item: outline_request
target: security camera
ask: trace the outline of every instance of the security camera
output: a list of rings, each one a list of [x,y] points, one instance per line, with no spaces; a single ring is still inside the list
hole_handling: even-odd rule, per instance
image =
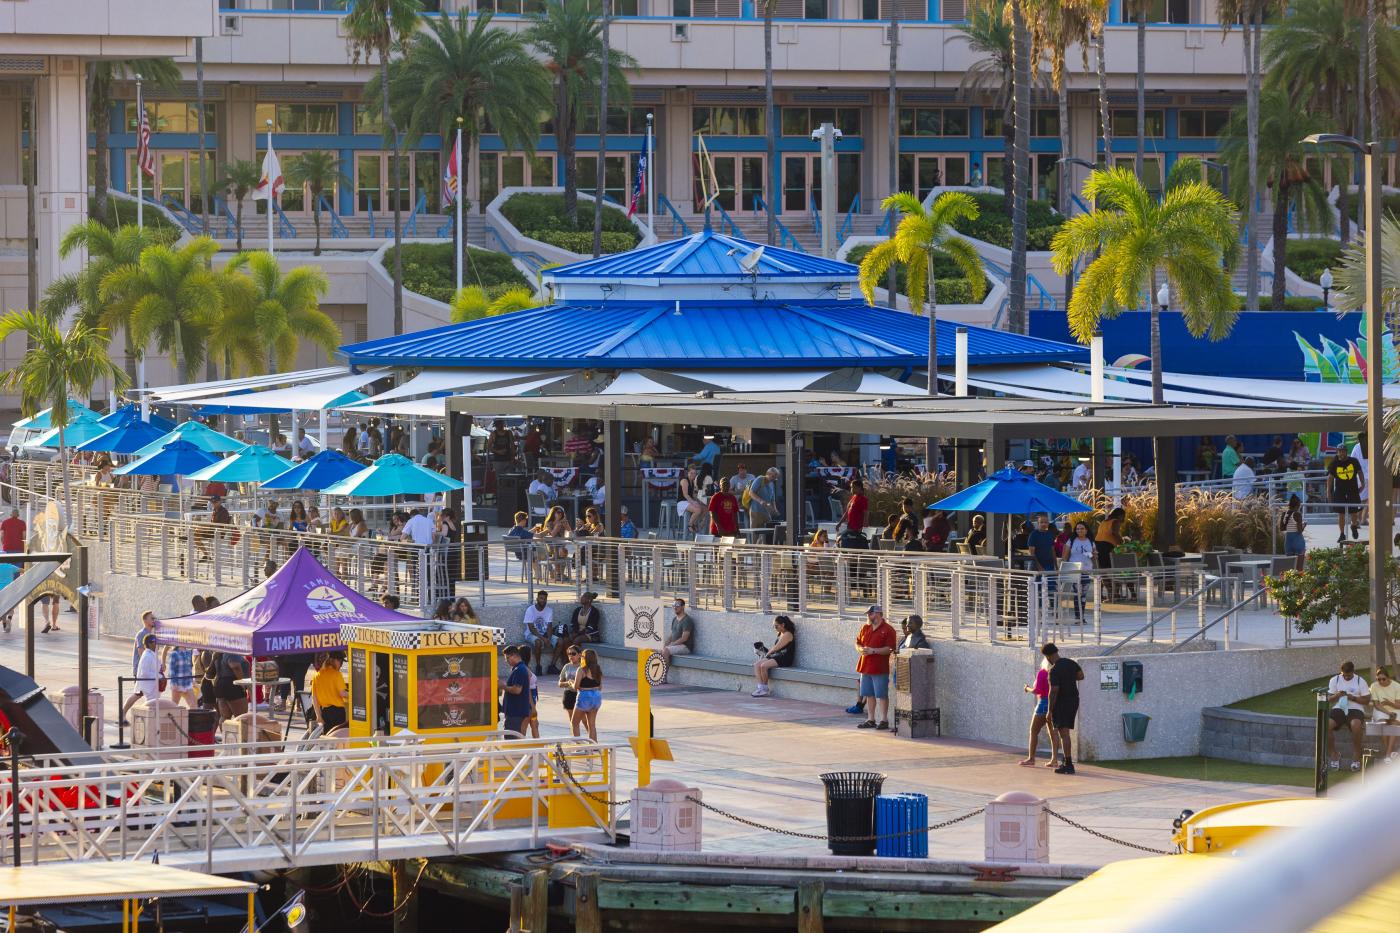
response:
[[[815,141],[820,141],[824,132],[819,128],[811,131],[810,138]],[[840,140],[843,138],[843,134],[840,129],[833,127],[833,140]]]

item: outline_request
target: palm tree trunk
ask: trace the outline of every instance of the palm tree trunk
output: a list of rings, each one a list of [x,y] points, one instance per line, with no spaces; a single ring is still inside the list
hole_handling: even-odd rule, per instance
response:
[[[59,430],[59,453],[64,495],[64,517],[67,528],[70,530],[76,527],[73,517],[72,505],[71,482],[68,466],[68,459],[66,441],[66,426],[60,425]],[[87,620],[79,620],[81,624]]]
[[[242,252],[243,248],[243,227],[242,223],[244,204],[244,195],[238,193],[236,189],[234,193],[237,198],[236,209],[235,231],[236,239],[236,252]]]
[[[1062,86],[1058,92],[1058,111],[1060,138],[1061,158],[1069,158],[1071,153],[1070,119],[1066,88]],[[1069,216],[1071,202],[1070,198],[1071,190],[1068,182],[1071,172],[1070,164],[1061,161],[1058,170],[1059,183],[1057,200],[1060,213],[1065,217]],[[1072,297],[1074,281],[1074,271],[1072,267],[1064,275],[1064,303],[1067,310]]]
[[[99,64],[95,62],[89,64],[91,79],[89,94],[89,118],[94,139],[94,170],[93,174],[94,202],[93,217],[105,225],[108,221],[108,206],[110,181],[109,150],[110,113],[109,83],[95,74]]]
[[[313,252],[313,256],[319,256],[321,253],[321,213],[319,204],[320,198],[319,194],[313,194],[313,224],[315,232],[315,242]]]
[[[1245,207],[1246,241],[1246,311],[1257,311],[1259,307],[1259,285],[1260,257],[1255,228],[1257,216],[1258,176],[1258,141],[1259,99],[1256,86],[1252,78],[1254,36],[1248,19],[1244,26],[1244,54],[1246,59],[1247,181],[1247,203]]]
[[[1349,242],[1351,234],[1351,219],[1349,215],[1348,194],[1348,180],[1343,172],[1343,177],[1337,182],[1338,192],[1337,206],[1339,217],[1338,233],[1340,242],[1345,245]],[[1333,112],[1344,122],[1342,115],[1344,111],[1340,87],[1334,87],[1332,91],[1333,105]],[[1330,158],[1327,163],[1329,168],[1335,168],[1337,162]],[[1336,171],[1329,173],[1330,177],[1336,180]]]
[[[1151,275],[1151,283],[1148,299],[1150,310],[1151,395],[1153,405],[1164,405],[1162,352],[1161,345],[1161,328],[1160,309],[1155,297],[1157,289],[1157,276],[1155,268]]]
[[[1113,162],[1112,149],[1112,133],[1106,72],[1105,27],[1100,23],[1094,42],[1096,49],[1096,67],[1098,83],[1099,105],[1103,151],[1103,166],[1112,169]]]
[[[1272,222],[1273,232],[1273,277],[1271,293],[1271,305],[1274,311],[1285,311],[1285,298],[1289,195],[1291,186],[1286,182],[1282,182],[1277,185]]]
[[[1027,332],[1026,297],[1027,272],[1026,268],[1028,171],[1028,136],[1030,120],[1031,67],[1029,34],[1022,0],[1011,0],[1010,7],[1013,19],[1014,72],[1013,87],[1016,121],[1012,173],[1015,187],[1012,211],[1012,240],[1008,287],[1010,294],[1009,330],[1018,334]]]
[[[128,377],[130,386],[137,386],[137,353],[129,325],[123,326],[124,362],[124,369]]]
[[[201,207],[201,230],[204,235],[208,235],[210,231],[209,216],[209,195],[207,172],[204,69],[202,37],[194,38],[195,48],[198,144],[199,156],[198,173]]]
[[[394,276],[393,331],[396,335],[402,333],[404,324],[403,303],[403,271],[401,205],[401,155],[397,130],[391,115],[389,89],[389,49],[387,45],[380,49],[382,101],[382,120],[392,142],[391,158],[394,198],[393,208],[394,222]]]
[[[1006,95],[1003,110],[1003,169],[1002,174],[1003,208],[1009,218],[1012,214],[1015,192],[1018,184],[1014,169],[1014,154],[1016,143],[1016,120],[1015,97],[1014,93]],[[1015,79],[1013,70],[1013,85]]]
[[[1146,54],[1146,25],[1147,17],[1146,0],[1138,0],[1136,38],[1137,44],[1136,93],[1136,120],[1137,146],[1135,156],[1135,172],[1141,182],[1143,177],[1145,154],[1145,76]]]
[[[603,0],[602,9],[601,42],[602,41],[600,77],[600,121],[598,139],[598,163],[600,167],[605,166],[607,151],[607,124],[609,79],[611,0]],[[592,252],[594,259],[601,255],[603,203],[605,191],[605,170],[599,168],[594,206]],[[631,179],[624,179],[629,185]]]
[[[571,229],[577,229],[577,163],[576,130],[572,111],[569,105],[565,81],[561,74],[556,83],[557,139],[564,165],[564,211]],[[595,160],[595,180],[602,178],[605,174],[601,161]]]
[[[1365,84],[1369,117],[1369,131],[1362,141],[1379,141],[1381,137],[1379,110],[1377,35],[1379,25],[1376,0],[1366,0],[1366,55],[1367,71]]]
[[[899,147],[897,93],[897,75],[899,40],[899,0],[888,0],[890,9],[890,54],[887,97],[889,158],[888,163],[888,193],[893,194],[898,191],[899,183],[898,175]],[[890,307],[897,307],[897,267],[891,263],[887,276],[888,303]]]
[[[937,362],[938,355],[936,310],[937,304],[933,257],[933,250],[928,250],[925,255],[927,288],[925,297],[928,319],[928,335],[929,349],[927,377],[928,381],[927,394],[931,397],[938,397]],[[936,443],[930,449],[929,469],[932,470],[934,461],[933,456],[936,450]]]
[[[777,162],[776,140],[777,133],[773,78],[773,5],[777,0],[761,0],[763,7],[763,25],[765,96],[766,174],[771,190],[765,192],[766,220],[766,243],[771,246],[776,244],[776,206],[780,193],[780,177]]]

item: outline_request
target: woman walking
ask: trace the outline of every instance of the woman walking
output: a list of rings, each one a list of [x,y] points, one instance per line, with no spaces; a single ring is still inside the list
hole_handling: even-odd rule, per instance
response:
[[[582,650],[576,645],[569,645],[566,651],[567,661],[562,667],[558,679],[558,685],[562,690],[562,705],[571,723],[574,737],[579,735],[579,724],[572,722],[578,693],[574,686],[575,681],[581,666]]]
[[[769,671],[776,667],[791,667],[795,661],[795,625],[787,615],[778,615],[774,621],[774,627],[777,637],[774,646],[763,654],[754,664],[754,671],[758,684],[751,695],[755,697],[769,696],[771,692],[769,685]]]
[[[1049,661],[1042,658],[1041,666],[1037,671],[1034,684],[1023,685],[1025,692],[1032,693],[1036,699],[1033,715],[1030,726],[1027,757],[1018,763],[1023,766],[1035,766],[1038,749],[1038,741],[1041,730],[1047,726],[1048,714],[1049,680]],[[1048,728],[1049,736],[1052,751],[1051,760],[1046,767],[1053,768],[1059,767],[1060,745],[1057,729]]]
[[[1284,554],[1295,557],[1295,567],[1299,572],[1304,568],[1306,549],[1306,541],[1304,535],[1304,523],[1301,498],[1295,493],[1290,496],[1286,510],[1280,520],[1279,529],[1285,536]]]
[[[602,701],[601,692],[602,674],[596,653],[593,649],[586,649],[583,653],[583,661],[575,676],[574,687],[577,693],[571,721],[574,736],[579,736],[581,728],[586,728],[590,740],[597,741],[596,717]]]

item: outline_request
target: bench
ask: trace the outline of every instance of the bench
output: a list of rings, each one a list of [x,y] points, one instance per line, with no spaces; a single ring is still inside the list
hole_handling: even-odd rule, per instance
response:
[[[771,669],[769,675],[772,680],[799,683],[815,686],[855,690],[859,685],[858,675],[827,672],[793,667]],[[727,674],[753,680],[753,662],[734,661],[695,655],[677,655],[672,658],[671,667]],[[628,647],[597,643],[586,646],[593,648],[599,656],[629,661],[635,664],[636,650]]]
[[[1378,722],[1366,721],[1365,736],[1400,736],[1400,724],[1376,723]]]

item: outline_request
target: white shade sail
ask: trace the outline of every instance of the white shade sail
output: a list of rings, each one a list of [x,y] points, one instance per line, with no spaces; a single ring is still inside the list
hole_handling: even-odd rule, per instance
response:
[[[287,373],[277,373],[231,379],[129,390],[138,393],[144,392],[161,402],[179,402],[202,397],[233,393],[243,389],[255,389],[286,385],[293,385],[333,378],[347,373],[344,366],[335,366]]]
[[[398,386],[375,396],[368,400],[375,403],[386,402],[396,399],[446,392],[506,386],[516,383],[541,378],[548,374],[536,369],[528,370],[490,368],[486,369],[433,369],[425,370]]]
[[[384,377],[389,372],[385,368],[366,372],[347,375],[343,374],[336,378],[277,389],[197,399],[194,404],[225,407],[232,409],[245,407],[256,410],[276,409],[285,410],[320,410],[345,394]]]

